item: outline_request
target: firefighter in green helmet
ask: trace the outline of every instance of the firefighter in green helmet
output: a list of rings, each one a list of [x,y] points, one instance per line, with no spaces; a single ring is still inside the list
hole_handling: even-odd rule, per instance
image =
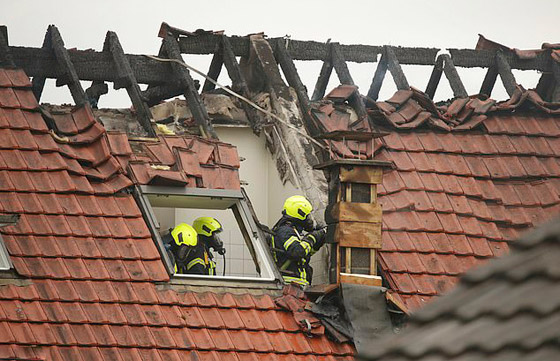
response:
[[[208,257],[206,253],[205,248],[199,241],[196,230],[191,226],[185,223],[181,223],[174,227],[168,235],[163,236],[163,241],[166,246],[168,255],[174,267],[174,272],[178,274],[196,274],[201,275],[208,274]]]
[[[220,233],[224,230],[218,220],[212,217],[198,217],[193,223],[193,227],[196,231],[198,235],[198,240],[204,248],[208,258],[207,274],[212,275],[216,275],[216,265],[213,259],[212,250],[223,256],[226,252],[222,241],[220,238]]]
[[[271,241],[272,250],[274,259],[282,274],[284,281],[288,283],[295,283],[303,286],[307,286],[311,283],[313,271],[309,263],[312,255],[318,251],[325,241],[326,231],[326,227],[314,227],[314,223],[310,215],[313,209],[311,203],[303,196],[296,195],[288,198],[284,204],[281,218],[272,229],[274,235]]]

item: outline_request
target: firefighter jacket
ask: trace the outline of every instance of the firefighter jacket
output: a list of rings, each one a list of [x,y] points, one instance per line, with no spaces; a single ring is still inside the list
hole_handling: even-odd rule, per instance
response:
[[[178,274],[209,275],[215,275],[215,268],[216,266],[205,246],[199,243],[197,246],[188,248],[187,255],[183,261],[178,258],[176,253],[177,249],[172,240],[170,234],[163,237],[164,244],[166,245],[168,255],[174,267],[174,272]],[[167,239],[168,236],[171,239]]]
[[[274,235],[271,240],[272,252],[276,263],[286,283],[296,283],[302,285],[309,285],[311,282],[313,270],[310,264],[310,258],[318,249],[322,244],[322,240],[318,241],[312,231],[304,236],[301,236],[302,230],[289,220],[285,219],[279,222],[273,229]]]

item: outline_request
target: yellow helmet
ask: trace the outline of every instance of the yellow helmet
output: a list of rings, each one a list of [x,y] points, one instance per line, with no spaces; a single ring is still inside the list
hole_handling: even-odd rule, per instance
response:
[[[308,215],[312,212],[313,208],[310,202],[303,196],[296,195],[288,198],[286,200],[283,207],[283,210],[286,215],[297,219],[304,220],[306,219]]]
[[[213,217],[198,217],[193,223],[193,227],[198,234],[207,236],[211,237],[214,232],[221,232],[222,228],[221,224]]]
[[[198,240],[197,233],[193,227],[185,223],[179,223],[171,232],[172,238],[178,246],[184,245],[191,246],[197,246]]]

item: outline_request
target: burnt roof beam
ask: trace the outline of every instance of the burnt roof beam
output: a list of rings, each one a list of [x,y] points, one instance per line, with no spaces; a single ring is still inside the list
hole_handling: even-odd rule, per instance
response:
[[[60,75],[57,79],[56,85],[58,86],[67,85],[70,91],[74,101],[77,106],[81,106],[87,103],[88,101],[86,94],[82,87],[73,64],[70,59],[67,49],[64,47],[64,43],[58,30],[54,25],[50,25],[47,32],[48,37],[50,32],[51,46],[60,69],[62,73],[62,78]]]
[[[217,81],[221,72],[222,67],[224,62],[222,51],[222,44],[217,45],[217,46],[211,61],[207,75],[208,77]],[[215,84],[206,79],[203,86],[202,93],[216,89],[215,88]]]
[[[232,49],[232,47],[228,37],[222,35],[221,52],[222,60],[225,67],[232,82],[232,86],[233,90],[247,98],[251,98],[251,94],[249,88],[236,57]],[[256,109],[251,106],[245,101],[241,101],[241,106],[247,115],[251,128],[258,131],[259,116]]]
[[[468,97],[468,94],[459,75],[452,59],[449,54],[443,54],[438,57],[441,57],[444,65],[443,68],[444,73],[449,82],[455,97],[463,98]]]
[[[208,137],[217,139],[218,137],[210,121],[210,118],[197,90],[194,81],[191,76],[189,70],[185,67],[172,61],[171,66],[183,89],[184,93],[183,93],[189,105],[191,111],[196,122],[199,126],[201,131]],[[163,40],[163,44],[166,52],[169,59],[174,59],[180,63],[184,63],[180,51],[178,42],[176,38],[168,34]]]
[[[0,66],[13,67],[15,66],[14,60],[11,53],[8,40],[8,32],[6,26],[0,26]]]
[[[494,65],[496,50],[448,49],[456,67],[480,67],[487,68]],[[291,40],[288,51],[293,60],[323,60],[329,56],[329,44],[323,42]],[[393,47],[398,62],[402,65],[434,65],[434,61],[440,49],[433,48]],[[179,40],[181,52],[187,54],[214,54],[215,46],[219,43],[221,35],[204,34],[195,36],[183,37]],[[378,54],[383,54],[384,46],[360,45],[346,45],[340,44],[340,51],[347,62],[376,62]],[[550,56],[547,52],[542,52],[533,59],[520,59],[513,53],[504,54],[512,69],[529,70],[551,71]],[[232,48],[236,56],[249,56],[249,39],[245,37],[231,36],[229,38],[232,44]]]
[[[355,85],[353,80],[348,69],[346,62],[340,50],[338,43],[331,43],[331,60],[334,68],[338,76],[341,83],[349,85]],[[349,104],[356,112],[359,120],[366,119],[369,123],[372,129],[376,129],[366,110],[365,105],[358,91],[357,91],[352,94],[348,100]]]
[[[74,101],[77,106],[82,106],[88,102],[88,98],[84,90],[81,85],[80,81],[60,33],[55,25],[49,25],[41,48],[44,53],[50,53],[54,55],[56,64],[55,67],[58,74],[56,78],[56,87],[67,85]],[[39,101],[45,84],[45,77],[34,77],[32,83],[32,89],[37,101]]]
[[[384,55],[387,59],[387,67],[391,74],[398,90],[406,90],[411,89],[405,75],[399,62],[395,54],[394,47],[386,46],[384,50],[385,50]]]
[[[511,97],[515,91],[517,87],[517,83],[514,76],[511,68],[506,57],[504,55],[502,51],[498,51],[496,54],[496,61],[497,69],[503,84],[509,96]]]
[[[560,102],[560,64],[557,62],[553,60],[552,63],[552,71],[554,78],[554,87],[551,94],[550,99],[551,102]]]
[[[479,93],[488,96],[486,97],[490,97],[496,82],[498,74],[498,70],[496,66],[490,66],[487,71],[479,92]]]
[[[128,94],[136,111],[139,121],[149,136],[155,137],[156,134],[152,126],[152,117],[151,112],[144,100],[139,86],[128,60],[125,55],[116,33],[108,30],[105,40],[103,50],[111,54],[113,62],[113,67],[115,68],[117,77],[113,81],[115,89],[126,88]]]
[[[386,57],[382,57],[377,66],[367,95],[370,99],[377,100],[387,71],[388,70]]]
[[[306,88],[301,79],[293,61],[287,50],[290,41],[286,39],[279,39],[273,42],[273,46],[275,57],[283,72],[289,85],[295,89],[303,115],[305,120],[304,124],[308,132],[312,136],[317,136],[320,132],[316,125],[316,122],[312,119],[310,102]]]
[[[329,80],[332,73],[333,67],[330,56],[327,55],[323,60],[322,66],[313,92],[311,100],[314,101],[319,101],[324,97]],[[329,39],[326,44],[330,44],[330,39]]]
[[[435,64],[428,82],[425,93],[427,94],[430,99],[433,99],[438,86],[440,81],[443,74],[443,58],[438,57]]]
[[[33,76],[32,81],[32,91],[37,101],[39,102],[43,92],[45,83],[47,78],[43,76]],[[52,54],[51,50],[52,46],[51,40],[50,31],[47,31],[46,35],[45,35],[41,49],[42,53],[47,56]]]

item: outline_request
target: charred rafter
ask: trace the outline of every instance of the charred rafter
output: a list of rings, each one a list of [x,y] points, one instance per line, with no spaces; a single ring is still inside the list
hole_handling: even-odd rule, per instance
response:
[[[341,83],[349,85],[355,85],[353,80],[350,74],[345,60],[340,50],[338,43],[331,43],[331,60],[334,68],[338,76]],[[359,119],[369,119],[365,106],[358,92],[355,92],[349,99],[349,103],[356,112]]]
[[[70,59],[68,51],[64,46],[63,40],[58,30],[54,25],[50,25],[45,36],[42,49],[44,52],[53,54],[56,61],[58,74],[56,82],[56,86],[62,86],[67,85],[70,91],[75,104],[78,106],[84,105],[88,100],[87,96],[80,83],[80,80]],[[39,102],[45,83],[45,77],[39,77],[41,76],[33,78],[33,92]]]
[[[222,35],[221,51],[223,63],[225,66],[232,83],[233,90],[250,99],[251,95],[247,83],[242,73],[239,65],[231,47],[228,37]],[[258,129],[259,117],[255,109],[245,102],[241,102],[242,107],[246,113],[251,126],[254,129]]]
[[[387,70],[389,70],[392,76],[398,90],[410,89],[410,87],[405,75],[392,47],[386,46],[384,52],[378,65],[368,93],[368,97],[374,100],[378,100],[379,93]]]
[[[179,64],[172,62],[171,66],[183,89],[185,97],[195,120],[201,129],[208,137],[217,138],[217,136],[210,122],[210,118],[204,105],[199,95],[188,69]],[[179,62],[183,62],[177,41],[177,39],[171,35],[167,35],[163,40],[164,49],[169,59],[174,59]]]
[[[318,101],[324,97],[329,80],[332,73],[333,67],[331,60],[330,53],[323,59],[322,69],[321,67],[319,76],[316,83],[312,97],[312,101]],[[328,45],[330,43],[330,39],[327,42]]]
[[[14,67],[15,65],[11,52],[8,41],[8,34],[6,26],[0,26],[0,65],[7,67]]]
[[[113,66],[116,71],[116,77],[113,82],[115,90],[116,89],[126,88],[128,94],[137,113],[139,121],[148,134],[155,137],[156,135],[151,123],[152,116],[149,108],[143,99],[140,88],[128,60],[125,55],[116,33],[109,31],[106,36],[103,50],[111,55],[113,62]]]

